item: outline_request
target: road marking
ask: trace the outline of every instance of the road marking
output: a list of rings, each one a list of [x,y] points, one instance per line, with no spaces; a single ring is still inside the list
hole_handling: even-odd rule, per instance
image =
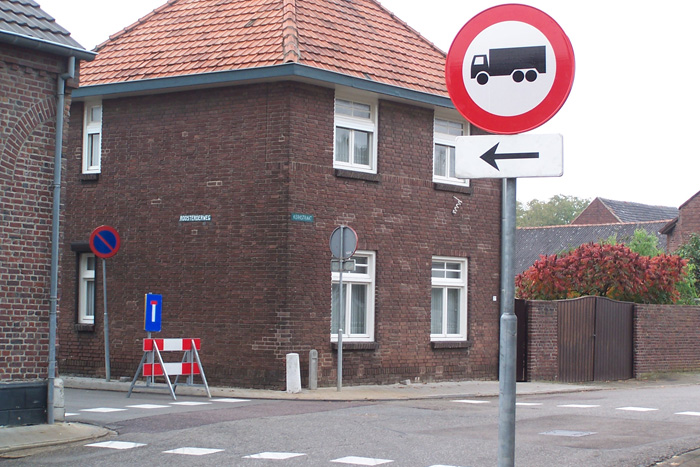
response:
[[[125,411],[128,409],[120,408],[116,408],[100,407],[98,408],[82,409],[79,411],[84,412],[88,412],[105,413],[109,413],[116,412]]]
[[[199,456],[206,455],[224,451],[223,449],[210,449],[206,448],[186,447],[182,447],[184,448],[179,448],[167,451],[163,451],[163,453]]]
[[[357,465],[374,466],[380,465],[388,463],[395,462],[392,460],[382,459],[361,457],[353,456],[347,456],[339,459],[331,460],[331,462]]]
[[[80,414],[76,413],[67,412],[63,415],[66,417],[76,416]]]
[[[300,453],[276,452],[261,452],[263,453],[254,454],[242,457],[244,458],[257,459],[282,460],[290,459],[296,457],[304,456],[307,454]]]
[[[131,442],[113,441],[107,441],[103,442],[88,444],[84,446],[91,447],[96,447],[114,449],[122,450],[135,448],[137,447],[146,446],[146,444],[140,443]]]
[[[619,407],[621,408],[616,408],[616,410],[629,411],[644,412],[655,411],[660,410],[656,408],[638,407]]]
[[[580,437],[593,435],[598,433],[594,432],[584,432],[565,430],[554,430],[546,432],[540,433],[542,435],[554,436],[571,437]]]
[[[524,402],[516,402],[516,406],[540,406],[544,404],[542,403]]]
[[[167,405],[146,404],[140,404],[138,405],[130,405],[126,407],[130,408],[149,409],[165,408],[169,408],[169,406]]]
[[[477,400],[454,400],[453,402],[469,404],[489,404],[490,402],[491,401]]]
[[[214,402],[221,402],[232,403],[245,402],[249,402],[251,401],[247,399],[229,398],[221,398],[217,399],[213,399]]]
[[[578,404],[566,404],[564,405],[559,405],[556,407],[565,408],[595,408],[600,407],[600,405],[596,405]]]
[[[686,412],[679,412],[674,414],[679,415],[684,415],[695,416],[699,416],[700,418],[700,412],[697,412],[690,411]]]
[[[211,405],[211,402],[206,402],[188,401],[185,401],[181,402],[171,402],[170,405],[189,406]]]

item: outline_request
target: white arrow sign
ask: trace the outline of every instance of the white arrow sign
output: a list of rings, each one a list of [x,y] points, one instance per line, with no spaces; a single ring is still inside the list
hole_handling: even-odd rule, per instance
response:
[[[563,139],[561,134],[521,134],[517,135],[492,135],[456,137],[456,152],[455,175],[459,178],[471,179],[486,178],[554,177],[563,176]]]

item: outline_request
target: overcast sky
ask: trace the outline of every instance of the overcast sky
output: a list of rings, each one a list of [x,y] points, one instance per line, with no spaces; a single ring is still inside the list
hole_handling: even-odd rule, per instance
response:
[[[564,176],[556,178],[517,179],[518,200],[526,202],[532,199],[546,200],[558,194],[592,199],[598,197],[649,204],[678,207],[700,190],[700,147],[696,144],[700,105],[700,63],[698,59],[700,3],[683,0],[654,1],[648,0],[590,0],[586,1],[529,0],[520,2],[540,9],[554,18],[568,35],[574,48],[576,63],[576,74],[571,94],[559,113],[532,133],[561,133],[564,141]],[[45,11],[51,15],[88,50],[163,4],[166,0],[37,0]],[[385,7],[440,48],[447,52],[456,34],[469,19],[485,9],[505,2],[477,0],[380,0]]]

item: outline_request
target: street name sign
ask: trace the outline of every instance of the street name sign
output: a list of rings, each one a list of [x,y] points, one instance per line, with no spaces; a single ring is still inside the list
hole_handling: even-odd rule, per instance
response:
[[[561,134],[528,134],[514,135],[492,135],[456,137],[456,144],[455,175],[459,178],[473,179],[486,178],[554,177],[560,177],[563,173],[563,139]]]
[[[467,22],[454,39],[447,56],[445,76],[449,95],[458,111],[472,124],[489,132],[499,134],[514,134],[526,132],[543,124],[556,114],[569,95],[573,82],[575,65],[572,45],[561,27],[546,13],[526,5],[508,4],[493,7],[483,11]]]

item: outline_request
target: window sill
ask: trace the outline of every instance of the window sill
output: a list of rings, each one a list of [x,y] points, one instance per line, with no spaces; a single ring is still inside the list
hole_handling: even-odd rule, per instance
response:
[[[94,332],[95,330],[95,325],[93,324],[81,323],[77,323],[75,324],[74,325],[74,330],[78,332]]]
[[[379,345],[375,342],[343,342],[343,351],[348,350],[374,350],[378,349]],[[338,347],[338,342],[331,342],[331,349],[337,351]]]
[[[461,349],[465,348],[466,349],[470,348],[474,344],[470,341],[432,341],[430,346],[434,349]]]
[[[381,175],[364,172],[361,172],[344,169],[338,169],[337,167],[334,171],[335,176],[341,178],[347,178],[352,179],[363,180],[373,182],[381,182]]]
[[[79,180],[85,182],[98,181],[101,174],[97,173],[83,173],[81,174],[80,175]]]
[[[469,186],[454,185],[446,183],[434,182],[433,185],[435,190],[442,191],[446,191],[459,193],[471,195],[472,193],[472,188]]]

